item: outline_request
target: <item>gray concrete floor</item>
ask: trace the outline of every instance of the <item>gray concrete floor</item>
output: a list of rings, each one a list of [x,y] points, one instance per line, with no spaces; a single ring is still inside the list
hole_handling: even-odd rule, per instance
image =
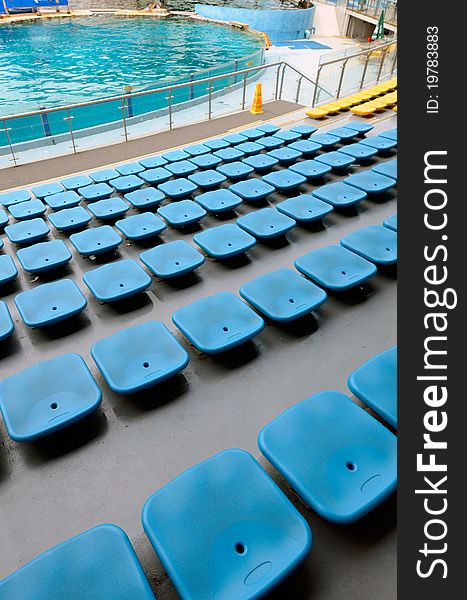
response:
[[[359,293],[331,297],[316,313],[291,325],[268,324],[264,331],[251,342],[223,356],[207,357],[192,349],[170,321],[173,311],[196,299],[221,290],[236,292],[244,282],[279,267],[292,267],[294,259],[318,247],[338,242],[345,234],[367,225],[378,224],[397,211],[395,190],[378,199],[362,201],[355,210],[331,213],[320,227],[295,227],[282,241],[254,246],[246,259],[224,264],[209,259],[196,273],[177,283],[155,280],[149,291],[120,305],[100,305],[81,282],[82,274],[99,263],[73,253],[72,263],[57,275],[73,277],[88,298],[88,308],[78,317],[46,331],[25,328],[12,302],[15,294],[50,278],[33,279],[22,270],[17,282],[0,292],[10,307],[16,326],[13,338],[0,346],[0,378],[31,364],[70,351],[82,354],[104,393],[102,408],[79,424],[35,443],[20,445],[11,441],[0,423],[0,579],[58,542],[105,521],[118,524],[127,531],[160,600],[178,598],[141,529],[140,514],[144,501],[161,486],[192,465],[227,447],[241,447],[259,456],[256,440],[259,429],[288,407],[320,390],[335,389],[349,394],[346,385],[348,374],[371,356],[396,343],[396,275],[392,270],[377,274]],[[396,505],[394,496],[358,523],[344,528],[327,523],[297,501],[283,482],[279,482],[309,521],[314,534],[314,548],[302,566],[271,596],[276,599],[319,600],[388,600],[396,598]],[[189,351],[191,363],[179,377],[131,398],[117,395],[108,389],[89,354],[92,343],[122,328],[150,319],[162,320]],[[124,243],[116,256],[136,258],[146,245]],[[373,133],[396,126],[396,117],[386,110]],[[163,240],[190,239],[195,229],[183,233],[170,229],[162,234]],[[202,222],[203,229],[222,221],[212,215]],[[285,197],[276,193],[269,198],[272,206]],[[245,204],[237,208],[238,215],[253,210]],[[14,255],[14,250],[5,239],[5,252]],[[304,185],[300,191],[309,192],[316,186]],[[290,122],[291,117],[282,117],[282,123]],[[341,179],[333,174],[326,181]],[[50,237],[61,237],[54,230]]]

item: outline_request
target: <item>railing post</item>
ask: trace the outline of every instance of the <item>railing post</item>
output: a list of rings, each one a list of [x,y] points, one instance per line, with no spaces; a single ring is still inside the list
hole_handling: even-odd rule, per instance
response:
[[[394,57],[391,68],[390,74],[392,75],[395,69],[397,61],[397,47],[394,52]]]
[[[9,147],[10,153],[11,154],[14,165],[17,166],[17,161],[13,148],[11,141],[10,135],[9,134],[10,128],[7,127],[7,123],[5,118],[3,122],[4,124],[4,131],[6,135]]]
[[[172,103],[173,89],[172,88],[169,90],[169,94],[167,98],[168,102],[169,120],[169,130],[173,130],[173,122],[172,107]]]
[[[368,64],[369,62],[370,52],[367,52],[366,57],[366,59],[359,88],[360,90],[363,88],[367,70]]]
[[[190,100],[193,100],[194,98],[194,85],[190,85],[189,92],[189,96]],[[194,78],[194,73],[190,74],[190,82],[193,82]]]
[[[121,108],[122,115],[122,119],[124,130],[124,134],[125,140],[127,143],[128,139],[128,134],[126,121],[125,110],[125,100],[122,98],[121,104],[120,108]]]
[[[384,60],[386,56],[386,49],[384,49],[383,53],[382,51],[381,61],[379,67],[376,81],[378,82],[380,78],[384,61]]]
[[[338,83],[338,85],[336,93],[336,99],[339,99],[340,94],[342,86],[345,70],[349,59],[345,59],[347,60],[344,60],[341,67],[341,71]]]
[[[298,81],[297,88],[297,90],[295,99],[295,103],[298,104],[300,93],[301,86],[303,77],[301,76]]]
[[[209,92],[208,101],[208,119],[211,120],[212,116],[212,92],[213,84],[212,79],[209,83],[209,87],[208,88]]]
[[[279,78],[280,74],[281,64],[277,67],[276,76],[276,80],[274,96],[274,100],[276,100],[278,99],[279,87]]]
[[[242,110],[245,110],[246,98],[246,89],[247,79],[247,75],[248,74],[244,73],[243,80],[243,86],[242,105]]]
[[[236,73],[238,69],[238,62],[237,58],[234,62],[234,73],[235,71],[234,80],[234,84],[238,83],[237,82],[237,75]]]
[[[279,92],[279,101],[282,97],[283,87],[284,83],[284,79],[286,67],[287,66],[286,63],[283,63],[281,76],[281,80]]]
[[[67,109],[67,115],[69,115],[63,119],[67,120],[69,124],[70,135],[72,143],[73,151],[76,155],[77,151],[75,141],[73,133],[72,122],[73,117],[70,113],[70,109]]]
[[[312,103],[312,107],[315,107],[317,98],[318,84],[320,77],[322,67],[321,64],[318,68],[315,84],[315,86]]]

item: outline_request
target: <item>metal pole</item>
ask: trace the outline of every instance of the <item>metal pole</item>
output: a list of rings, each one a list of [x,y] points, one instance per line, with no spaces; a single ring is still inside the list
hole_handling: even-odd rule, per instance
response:
[[[336,95],[336,99],[339,99],[342,86],[343,79],[345,71],[348,62],[348,58],[342,63],[341,70]]]
[[[9,132],[12,129],[7,127],[7,124],[5,119],[4,121],[4,131],[6,135],[11,155],[15,166],[17,166],[17,162],[15,154],[13,150],[13,148],[10,137]]]
[[[248,75],[244,74],[243,81],[243,87],[242,106],[242,110],[245,110],[246,98],[246,92],[247,76]]]
[[[283,90],[284,78],[286,66],[285,62],[282,68],[281,79],[281,80],[279,92],[279,99],[281,99]]]
[[[295,99],[295,103],[298,104],[300,93],[301,86],[303,77],[300,77],[298,81],[297,88],[296,96]]]
[[[315,84],[315,86],[312,103],[312,107],[314,107],[316,105],[318,86],[318,84],[320,77],[322,67],[321,64],[318,68]]]
[[[234,63],[234,73],[235,71],[234,80],[234,84],[238,83],[237,82],[237,75],[236,73],[238,69],[238,60],[235,60]]]
[[[363,88],[367,70],[368,65],[369,61],[370,53],[369,51],[366,56],[366,59],[359,88],[360,90]]]
[[[380,78],[384,61],[386,55],[386,51],[385,49],[382,53],[381,61],[379,67],[376,81],[378,82]]]
[[[123,126],[124,128],[124,134],[125,140],[127,143],[128,139],[128,136],[126,120],[125,113],[125,101],[126,100],[122,99],[121,106]]]
[[[397,47],[394,51],[394,57],[390,73],[392,75],[395,69],[397,61]]]
[[[212,116],[212,90],[213,84],[212,79],[209,84],[209,89],[208,87],[209,92],[208,103],[208,119],[211,120]]]
[[[190,100],[193,100],[194,98],[194,87],[192,84],[189,89],[189,94]],[[193,72],[190,76],[190,81],[191,83],[194,79],[194,75]]]
[[[169,118],[169,130],[172,130],[173,128],[172,109],[172,99],[173,91],[171,88],[169,91],[169,94],[167,98],[168,102]]]
[[[277,66],[276,77],[276,82],[274,96],[274,100],[277,100],[278,96],[279,84],[279,79],[281,64],[279,64],[278,68]]]
[[[64,118],[64,120],[68,120],[70,133],[72,144],[73,149],[74,153],[77,153],[77,151],[74,137],[73,133],[72,122],[73,117],[70,113],[70,111],[68,108],[67,112],[68,116]]]

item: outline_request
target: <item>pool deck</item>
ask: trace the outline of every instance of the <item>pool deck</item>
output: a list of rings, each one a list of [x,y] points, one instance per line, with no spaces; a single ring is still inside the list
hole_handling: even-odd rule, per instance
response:
[[[349,394],[346,383],[349,373],[373,355],[396,343],[396,275],[378,273],[367,286],[367,297],[332,298],[314,315],[295,325],[269,324],[255,341],[225,357],[206,357],[189,348],[191,363],[176,380],[130,398],[114,394],[104,384],[88,352],[91,344],[121,328],[154,318],[165,322],[181,342],[182,337],[171,324],[171,312],[194,300],[222,289],[236,293],[242,283],[274,269],[291,266],[297,257],[316,248],[335,243],[353,230],[381,222],[397,211],[395,190],[378,200],[364,200],[353,211],[332,213],[316,228],[295,227],[282,244],[257,244],[247,261],[227,265],[208,259],[198,274],[179,285],[156,280],[147,294],[118,308],[97,303],[91,296],[85,315],[51,333],[24,328],[15,310],[16,335],[1,348],[0,374],[2,378],[29,364],[69,351],[81,353],[104,391],[103,406],[94,415],[54,436],[35,443],[19,445],[10,440],[0,422],[0,529],[3,533],[0,551],[0,579],[60,541],[102,522],[112,522],[126,529],[159,600],[177,600],[177,595],[141,528],[140,509],[149,495],[190,466],[227,447],[241,447],[259,456],[256,440],[259,429],[285,409],[312,394],[329,388]],[[396,596],[396,495],[354,525],[342,527],[326,522],[299,502],[282,479],[261,459],[263,464],[310,523],[314,537],[314,548],[301,567],[268,599],[319,600],[394,600]],[[266,120],[285,127],[304,122],[318,126],[322,132],[356,118],[346,113],[317,123],[305,118],[303,108],[274,102],[260,118],[245,112],[102,149],[4,170],[0,175],[2,188],[25,185],[91,168],[132,159],[170,147],[202,140]],[[15,294],[37,284],[22,270],[17,281],[2,296],[13,310]],[[366,121],[375,125],[374,134],[396,127],[398,117],[390,110]],[[75,254],[72,265],[64,270],[78,281],[94,263]],[[141,249],[136,243],[125,243],[120,254],[136,259]],[[190,239],[191,233],[168,229],[167,239]],[[279,194],[272,194],[271,205],[284,198]],[[208,216],[207,227],[220,221]],[[15,253],[6,239],[6,252]]]

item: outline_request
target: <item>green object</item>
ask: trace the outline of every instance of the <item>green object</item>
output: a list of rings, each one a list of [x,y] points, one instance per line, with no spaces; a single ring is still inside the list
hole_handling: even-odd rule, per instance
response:
[[[384,38],[384,10],[382,10],[378,23],[373,34],[372,39],[375,40]]]

